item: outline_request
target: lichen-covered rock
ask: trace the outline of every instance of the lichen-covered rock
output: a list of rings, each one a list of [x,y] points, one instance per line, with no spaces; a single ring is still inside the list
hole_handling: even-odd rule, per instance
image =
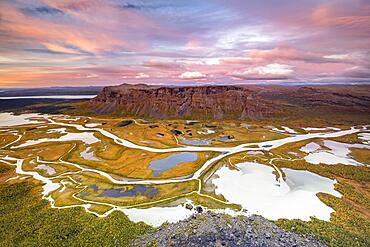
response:
[[[205,213],[197,214],[190,218],[180,222],[171,224],[166,224],[160,227],[154,232],[145,234],[134,241],[131,245],[134,246],[229,246],[268,247],[291,247],[295,246],[304,247],[316,247],[326,246],[313,239],[312,236],[304,236],[285,231],[266,219],[260,216],[245,217],[245,216],[232,217],[228,215],[218,214],[209,211]]]

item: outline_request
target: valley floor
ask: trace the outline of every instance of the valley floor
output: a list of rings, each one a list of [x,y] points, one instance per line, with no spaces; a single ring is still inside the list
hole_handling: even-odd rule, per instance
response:
[[[290,123],[281,125],[238,121],[209,122],[180,120],[152,121],[140,119],[96,118],[83,116],[75,117],[60,115],[0,113],[0,164],[3,171],[0,178],[3,210],[11,212],[13,196],[19,200],[14,208],[22,207],[27,213],[27,224],[38,220],[27,212],[34,206],[44,208],[39,216],[52,219],[62,211],[66,218],[76,214],[83,214],[87,221],[110,228],[116,241],[127,242],[153,227],[158,227],[166,222],[174,223],[191,217],[201,211],[209,215],[230,215],[222,217],[243,217],[257,214],[274,221],[283,228],[305,234],[314,234],[316,239],[331,246],[339,246],[344,243],[354,246],[368,246],[370,218],[369,213],[370,198],[369,194],[370,134],[369,126],[352,126],[345,123],[327,126]],[[138,234],[127,237],[124,233],[116,233],[115,225],[121,220]],[[14,241],[28,241],[26,232],[25,239],[16,239],[8,229],[4,242],[10,244]],[[22,193],[32,193],[30,204],[21,205]],[[82,221],[75,236],[82,239],[81,233],[85,227]],[[3,217],[1,224],[6,228],[14,223]],[[33,204],[32,200],[37,201],[37,193],[45,200]],[[14,219],[21,217],[15,213]]]

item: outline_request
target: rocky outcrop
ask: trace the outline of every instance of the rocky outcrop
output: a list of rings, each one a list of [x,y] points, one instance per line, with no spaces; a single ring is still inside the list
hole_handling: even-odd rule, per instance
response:
[[[243,216],[233,217],[227,215],[217,214],[210,212],[199,214],[178,223],[164,225],[160,227],[154,232],[148,233],[140,237],[131,244],[133,246],[239,246],[258,247],[262,246],[267,247],[290,247],[297,246],[304,247],[327,246],[316,241],[310,236],[305,236],[296,234],[283,230],[271,222],[260,216],[255,216],[247,217]]]
[[[370,85],[354,85],[346,86],[342,85],[320,86],[269,86],[251,85],[229,86],[208,86],[176,87],[172,86],[161,87],[142,84],[135,85],[123,84],[123,85],[104,88],[100,94],[89,102],[90,109],[96,113],[110,113],[121,116],[126,116],[160,118],[210,119],[258,119],[275,116],[283,117],[290,114],[294,114],[298,111],[304,114],[311,114],[319,111],[323,114],[339,113],[360,114],[370,114]]]
[[[256,94],[256,92],[244,87],[234,86],[211,86],[177,87],[160,87],[144,85],[133,85],[123,84],[123,85],[112,87],[107,87],[95,98],[90,101],[91,108],[97,113],[115,113],[120,115],[133,116],[144,116],[156,118],[187,118],[210,119],[225,119],[229,118],[252,119],[256,119],[272,115],[278,111],[270,101],[263,99]]]

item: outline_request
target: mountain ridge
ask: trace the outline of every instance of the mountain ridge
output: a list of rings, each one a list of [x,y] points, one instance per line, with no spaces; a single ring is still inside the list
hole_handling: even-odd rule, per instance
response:
[[[231,117],[256,119],[272,115],[275,111],[274,106],[268,101],[262,99],[254,92],[244,87],[236,86],[211,86],[163,87],[144,85],[130,85],[124,84],[119,86],[107,87],[95,98],[90,101],[90,104],[97,113],[112,113],[118,111],[125,114],[154,117],[155,118],[169,118],[173,117],[180,118],[184,118],[196,116],[206,118],[222,119]]]
[[[133,116],[157,118],[161,119],[168,118],[183,118],[212,119],[262,119],[282,115],[293,107],[301,107],[306,109],[319,108],[329,112],[357,112],[370,114],[370,85],[349,86],[281,86],[237,85],[223,86],[219,85],[197,86],[157,86],[142,84],[124,84],[117,86],[105,87],[97,96],[89,101],[89,107],[96,114],[114,114],[122,116]]]

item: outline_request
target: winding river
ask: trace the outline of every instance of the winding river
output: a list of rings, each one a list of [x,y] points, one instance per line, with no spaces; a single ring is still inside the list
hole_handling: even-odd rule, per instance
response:
[[[114,184],[125,185],[135,184],[138,185],[150,185],[190,181],[196,179],[200,182],[200,178],[205,170],[217,162],[224,158],[240,152],[254,151],[271,150],[286,144],[317,138],[323,139],[328,138],[333,138],[361,132],[365,133],[369,131],[366,126],[358,128],[352,127],[346,130],[332,130],[328,132],[301,134],[293,133],[289,136],[281,139],[261,142],[247,143],[231,147],[193,146],[183,146],[171,148],[154,148],[136,144],[115,135],[103,129],[96,127],[88,127],[78,124],[60,122],[54,118],[62,116],[57,116],[34,114],[36,115],[28,114],[27,117],[37,117],[38,121],[34,119],[30,120],[25,117],[11,115],[20,120],[19,125],[30,124],[45,124],[45,121],[53,125],[71,127],[84,132],[97,132],[112,140],[117,144],[125,147],[157,153],[188,152],[217,152],[221,154],[207,160],[201,167],[190,176],[177,178],[165,179],[132,180],[128,179],[119,180],[114,178],[108,173],[94,169],[82,167],[78,164],[62,160],[55,162],[50,162],[42,160],[37,156],[36,162],[46,164],[64,163],[76,167],[80,171],[68,172],[52,177],[45,177],[34,171],[23,171],[22,166],[24,160],[8,156],[0,156],[0,160],[8,164],[16,166],[16,173],[22,175],[30,176],[44,183],[43,188],[42,196],[51,202],[52,207],[59,208],[73,207],[77,206],[84,207],[86,211],[93,213],[100,217],[106,216],[113,211],[118,210],[130,215],[135,210],[140,210],[129,207],[118,207],[112,204],[85,200],[86,199],[78,198],[74,193],[73,197],[84,203],[79,205],[57,207],[50,193],[58,189],[62,186],[61,190],[65,190],[65,185],[69,183],[64,181],[58,182],[52,182],[57,178],[67,178],[79,185],[79,183],[73,180],[69,175],[76,174],[83,172],[89,172],[96,173],[104,177]],[[92,204],[102,204],[113,208],[104,214],[98,214],[89,210]],[[17,120],[12,121],[11,116],[6,112],[7,123],[13,123],[10,125],[2,125],[0,119],[0,127],[17,126]],[[10,148],[20,140],[23,134],[17,133],[17,139],[2,147],[0,149]],[[177,212],[182,211],[184,216],[190,214],[176,207]],[[198,191],[190,192],[200,194],[200,187]],[[44,142],[48,142],[47,137]],[[85,187],[80,184],[82,189]],[[0,113],[0,118],[3,113]]]
[[[100,133],[106,137],[112,139],[117,144],[125,147],[157,153],[182,152],[220,152],[221,154],[208,160],[191,176],[184,178],[178,178],[158,180],[159,179],[151,180],[145,180],[141,181],[135,180],[129,180],[121,181],[114,179],[108,175],[108,179],[114,183],[123,184],[160,184],[176,182],[181,182],[198,179],[207,168],[214,163],[228,156],[241,152],[248,151],[271,150],[286,144],[312,139],[317,138],[333,138],[361,132],[366,132],[366,127],[358,128],[352,127],[348,130],[343,130],[332,132],[300,134],[292,135],[288,137],[276,140],[243,144],[232,147],[219,147],[197,146],[188,146],[172,148],[156,148],[139,145],[119,137],[105,130],[98,128],[91,128],[76,124],[57,122],[49,118],[50,123],[57,125],[64,126],[73,127],[81,131],[92,131]],[[108,174],[98,171],[97,172],[105,177]],[[252,146],[259,146],[253,149]]]

